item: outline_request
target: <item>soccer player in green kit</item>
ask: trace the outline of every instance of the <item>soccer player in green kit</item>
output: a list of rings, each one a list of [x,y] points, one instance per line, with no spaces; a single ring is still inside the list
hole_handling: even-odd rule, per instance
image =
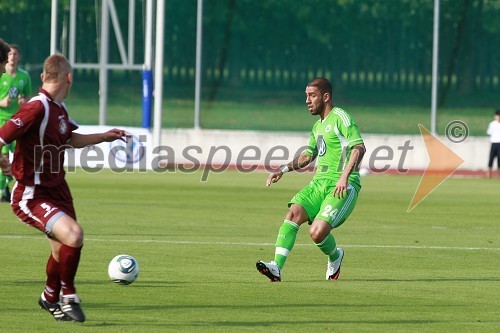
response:
[[[284,173],[306,167],[318,157],[316,173],[312,181],[295,195],[288,204],[289,210],[279,231],[276,243],[275,258],[272,262],[257,261],[256,266],[258,271],[269,278],[273,282],[281,282],[281,271],[294,245],[297,233],[301,225],[307,221],[311,225],[309,232],[311,238],[320,250],[328,256],[326,280],[335,280],[339,277],[341,263],[344,256],[344,251],[336,246],[336,241],[331,233],[332,229],[336,228],[343,224],[354,209],[360,189],[359,165],[366,150],[356,124],[348,113],[339,107],[334,107],[332,100],[332,85],[326,78],[316,78],[306,86],[306,102],[309,112],[320,117],[312,128],[308,149],[278,171],[270,174],[266,183],[266,187],[280,180]]]
[[[28,101],[31,94],[31,82],[29,74],[18,66],[20,59],[19,47],[11,43],[8,55],[8,61],[5,67],[5,71],[0,78],[0,126],[3,126],[17,111],[20,106]],[[10,202],[10,193],[8,184],[13,177],[0,174],[0,202]],[[14,152],[15,142],[9,145],[5,145],[2,149],[1,153],[8,158],[9,152]]]

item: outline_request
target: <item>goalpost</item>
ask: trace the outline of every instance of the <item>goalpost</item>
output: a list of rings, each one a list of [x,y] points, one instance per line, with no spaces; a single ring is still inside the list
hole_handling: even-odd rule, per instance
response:
[[[432,65],[432,74],[431,101],[431,133],[435,135],[437,134],[437,118],[438,80],[439,76],[438,71],[439,41],[439,26],[440,18],[439,14],[440,8],[440,0],[434,0],[434,8],[433,31],[433,42]]]
[[[101,24],[99,54],[99,63],[77,63],[75,58],[76,50],[76,34],[77,24],[76,20],[77,0],[70,0],[69,39],[68,59],[74,68],[89,69],[99,69],[99,125],[106,125],[107,115],[108,79],[108,71],[112,69],[133,70],[142,70],[143,92],[143,116],[142,127],[150,129],[151,125],[152,106],[154,111],[153,144],[159,147],[161,140],[163,73],[163,48],[165,0],[144,0],[146,6],[145,25],[146,29],[144,49],[145,53],[144,62],[140,64],[135,63],[133,55],[135,50],[135,0],[128,0],[128,24],[127,49],[119,23],[114,0],[101,0]],[[50,53],[53,54],[57,52],[57,38],[58,0],[52,0],[51,7],[51,30]],[[121,63],[109,63],[109,51],[110,19],[113,28],[120,55]],[[153,10],[155,1],[156,1],[156,26],[153,17]],[[156,34],[155,44],[153,44],[153,31],[154,27]],[[153,77],[157,80],[153,91]],[[154,68],[154,76],[152,64],[155,59]]]

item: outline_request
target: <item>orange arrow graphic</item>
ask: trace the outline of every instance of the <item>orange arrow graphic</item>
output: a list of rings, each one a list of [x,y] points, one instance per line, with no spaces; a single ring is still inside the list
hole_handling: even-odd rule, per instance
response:
[[[435,136],[430,133],[425,127],[419,124],[420,131],[425,143],[428,156],[429,156],[429,163],[415,192],[407,211],[408,213],[414,208],[452,174],[464,161],[461,157],[460,157],[444,144]]]

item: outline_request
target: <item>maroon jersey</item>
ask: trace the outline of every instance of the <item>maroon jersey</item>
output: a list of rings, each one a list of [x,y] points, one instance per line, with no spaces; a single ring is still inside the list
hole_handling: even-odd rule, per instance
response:
[[[65,172],[63,167],[64,161],[64,150],[69,147],[67,143],[71,137],[73,131],[78,128],[77,124],[69,118],[64,103],[60,104],[54,101],[46,91],[40,89],[39,95],[33,98],[29,102],[22,105],[17,112],[0,130],[0,139],[5,145],[17,140],[11,170],[14,177],[19,183],[28,186],[40,185],[44,187],[53,187],[63,183]]]

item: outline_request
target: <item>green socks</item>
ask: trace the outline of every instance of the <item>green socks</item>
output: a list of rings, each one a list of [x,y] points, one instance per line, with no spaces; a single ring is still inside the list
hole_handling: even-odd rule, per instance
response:
[[[329,256],[331,262],[339,258],[340,254],[337,250],[335,238],[330,234],[328,234],[328,236],[320,243],[316,244],[320,250],[324,253]]]
[[[284,220],[284,222],[280,228],[276,242],[275,261],[280,269],[282,269],[288,256],[294,245],[296,238],[297,233],[299,229],[299,225],[293,222],[288,220]]]
[[[4,175],[0,173],[0,195],[5,195],[5,190],[7,186],[7,176]]]
[[[292,249],[294,245],[296,238],[297,233],[299,229],[299,225],[293,222],[285,219],[282,225],[279,230],[278,236],[276,242],[275,258],[274,260],[280,269],[283,269],[284,264]],[[332,234],[328,234],[328,236],[320,243],[316,245],[322,252],[329,256],[331,262],[339,258],[340,254],[337,250],[336,243],[335,239]]]

